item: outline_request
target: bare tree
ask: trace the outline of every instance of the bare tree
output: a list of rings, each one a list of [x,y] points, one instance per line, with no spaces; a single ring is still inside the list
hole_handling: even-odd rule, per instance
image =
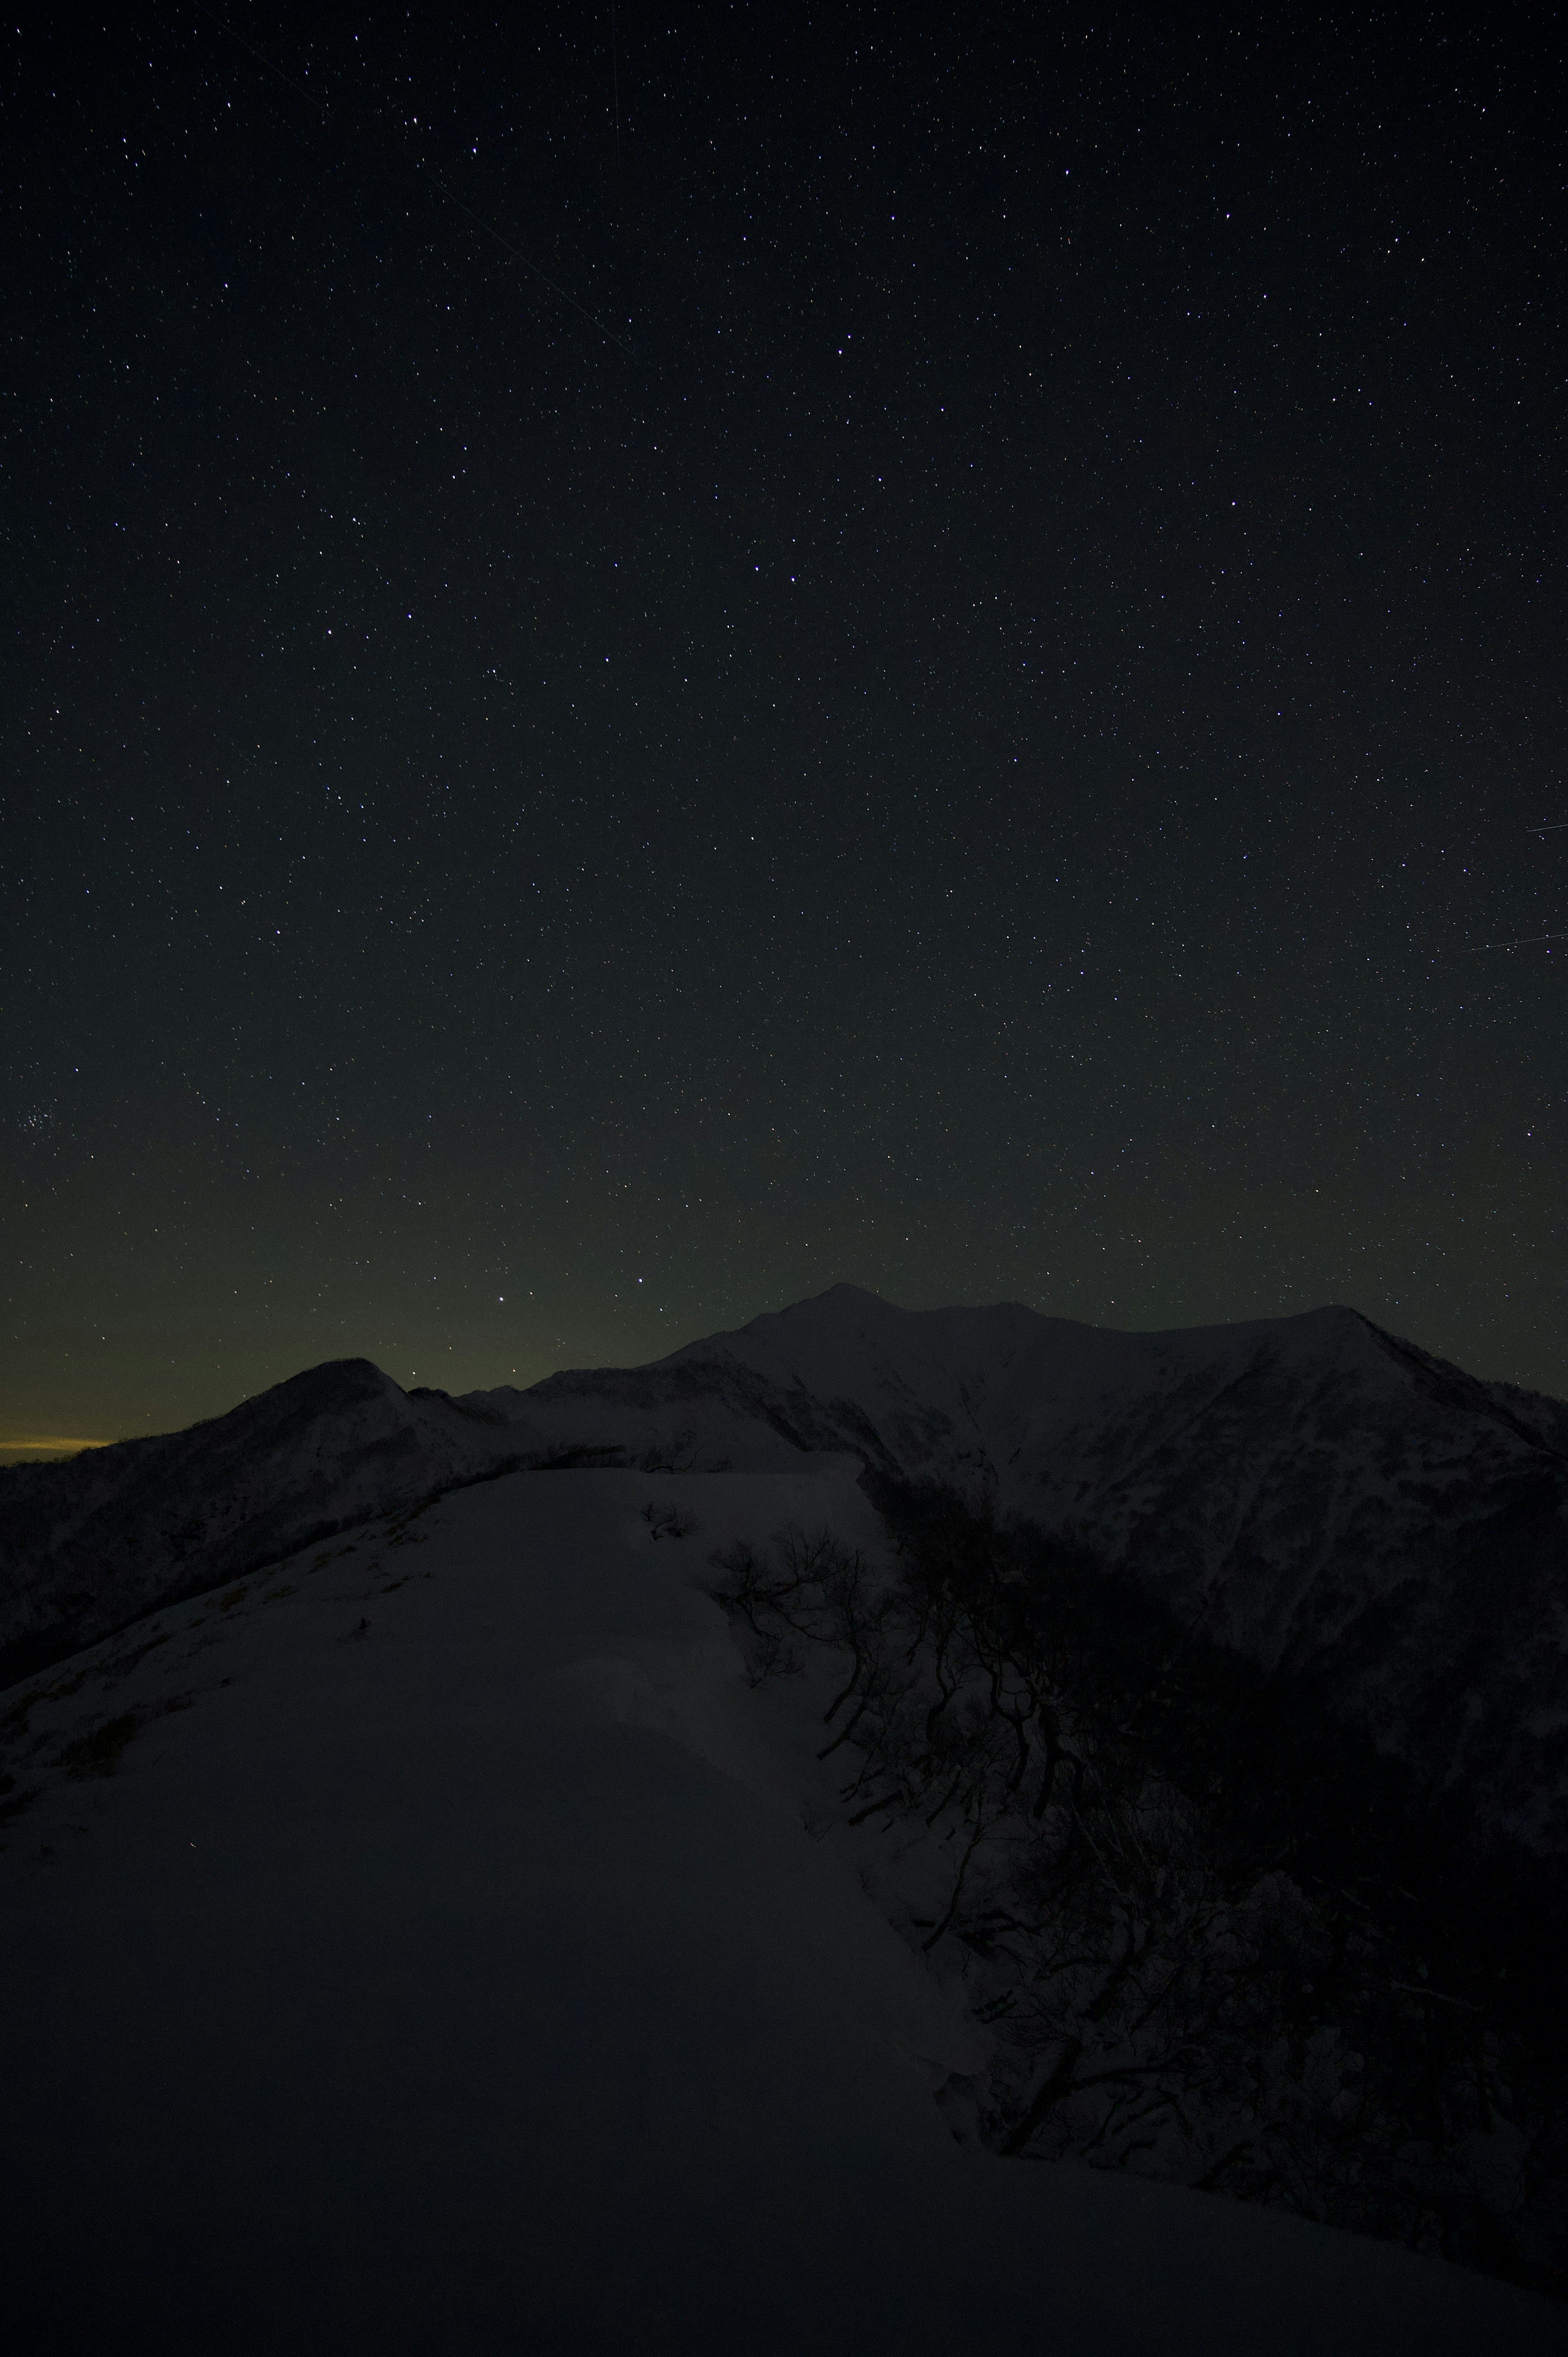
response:
[[[1509,2138],[1530,2145],[1482,2011],[1468,1996],[1447,2001],[1411,1967],[1402,1982],[1398,1944],[1366,1901],[1300,1869],[1301,1830],[1257,1805],[1239,1835],[1228,1758],[1194,1713],[1214,1715],[1232,1749],[1251,1737],[1252,1702],[1190,1632],[1107,1614],[1086,1566],[1035,1559],[983,1517],[954,1508],[906,1529],[889,1564],[791,1528],[762,1554],[743,1545],[715,1557],[717,1596],[736,1620],[754,1684],[817,1663],[825,1698],[819,1760],[835,1762],[841,1821],[874,1843],[873,1879],[890,1915],[994,2032],[993,2061],[976,2098],[981,2132],[1000,2154],[1118,2167],[1276,2204],[1546,2281],[1561,2260],[1562,2136],[1539,2103],[1536,2143],[1552,2155],[1531,2195],[1522,2159],[1498,2196],[1498,2154]]]

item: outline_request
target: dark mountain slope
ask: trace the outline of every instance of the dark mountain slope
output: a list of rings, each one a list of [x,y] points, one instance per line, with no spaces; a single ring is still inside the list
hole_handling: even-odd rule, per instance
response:
[[[1553,1855],[1568,1851],[1568,1406],[1500,1384],[1485,1383],[1340,1308],[1283,1320],[1150,1335],[1113,1333],[1010,1308],[910,1313],[843,1286],[817,1299],[688,1348],[645,1370],[554,1376],[528,1394],[485,1394],[501,1413],[592,1412],[639,1431],[752,1427],[811,1449],[849,1449],[881,1478],[943,1481],[1090,1548],[1207,1635],[1269,1668],[1312,1677],[1326,1696],[1435,1785],[1468,1793],[1483,1821]]]
[[[0,1677],[16,1678],[78,1649],[154,1608],[219,1583],[386,1508],[411,1503],[434,1487],[493,1466],[500,1456],[493,1420],[436,1394],[408,1395],[366,1360],[325,1362],[225,1414],[172,1436],[123,1442],[55,1466],[24,1466],[0,1474]]]

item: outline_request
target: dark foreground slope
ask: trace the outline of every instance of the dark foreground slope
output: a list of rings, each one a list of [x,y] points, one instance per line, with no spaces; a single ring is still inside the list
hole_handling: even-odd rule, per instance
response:
[[[924,1953],[867,1893],[862,1828],[832,1830],[840,1759],[819,1763],[821,1704],[806,1675],[750,1689],[720,1608],[704,1594],[711,1552],[762,1551],[779,1526],[832,1530],[844,1549],[876,1552],[879,1535],[853,1468],[815,1458],[789,1474],[523,1473],[460,1492],[164,1612],[5,1698],[21,1810],[0,1826],[0,2183],[5,2327],[16,2350],[238,2357],[1466,2357],[1487,2349],[1541,2357],[1562,2346],[1562,2309],[1458,2266],[1126,2172],[1008,2161],[955,2138],[938,2100],[988,2072],[988,2034]]]

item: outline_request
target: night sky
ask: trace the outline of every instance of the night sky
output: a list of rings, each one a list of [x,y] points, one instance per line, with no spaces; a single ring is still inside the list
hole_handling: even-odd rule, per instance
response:
[[[365,1353],[403,1383],[530,1383],[557,1365],[637,1361],[848,1278],[910,1307],[997,1300],[1139,1329],[1276,1315],[1340,1300],[1483,1373],[1568,1392],[1566,939],[1568,903],[1564,771],[1563,59],[1546,11],[1212,25],[1176,10],[680,8],[220,11],[170,3],[6,25],[4,453],[3,1209],[6,1290],[0,1440],[102,1437],[176,1427],[326,1357]]]

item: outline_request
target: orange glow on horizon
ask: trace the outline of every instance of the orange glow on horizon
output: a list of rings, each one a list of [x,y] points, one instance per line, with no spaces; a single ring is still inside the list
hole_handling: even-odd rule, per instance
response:
[[[112,1445],[109,1441],[92,1438],[45,1437],[0,1440],[0,1457],[21,1455],[66,1455]]]

